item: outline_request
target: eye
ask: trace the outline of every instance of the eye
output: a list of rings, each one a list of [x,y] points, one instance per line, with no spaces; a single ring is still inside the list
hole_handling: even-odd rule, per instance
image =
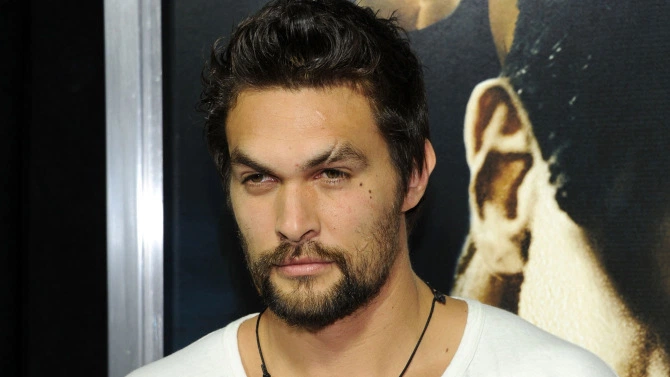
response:
[[[322,174],[323,174],[325,178],[333,180],[338,179],[346,178],[347,177],[346,173],[343,172],[339,170],[333,169],[327,169],[325,170],[324,170]]]
[[[338,185],[346,181],[350,176],[349,174],[341,170],[337,169],[324,169],[318,174],[316,178],[319,179],[324,183],[328,185]]]
[[[256,185],[265,183],[270,182],[273,180],[271,176],[264,174],[260,173],[256,173],[254,174],[250,174],[243,178],[242,183],[245,184],[251,184]]]

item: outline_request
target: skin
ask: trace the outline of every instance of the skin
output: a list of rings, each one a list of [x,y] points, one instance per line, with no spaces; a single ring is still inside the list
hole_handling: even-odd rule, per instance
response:
[[[231,203],[250,258],[254,258],[284,242],[296,244],[314,241],[346,250],[353,264],[359,261],[370,249],[370,236],[366,233],[397,198],[396,190],[398,179],[393,168],[386,143],[376,127],[368,99],[348,87],[289,90],[277,88],[243,91],[229,114],[226,131],[231,155],[242,154],[249,159],[233,161],[230,187]],[[404,213],[415,206],[422,196],[435,162],[432,146],[426,140],[426,164],[423,171],[415,171],[398,209],[398,255],[391,268],[389,277],[378,295],[351,315],[317,331],[287,325],[269,310],[262,317],[259,333],[268,369],[273,376],[381,376],[398,375],[409,357],[427,318],[432,298],[431,290],[413,273],[409,259]],[[461,301],[449,298],[446,305],[437,305],[430,326],[406,376],[438,376],[445,370],[459,344],[465,324],[467,305]],[[327,261],[310,261],[304,265],[274,268],[270,276],[272,283],[283,292],[297,296],[322,293],[335,284],[341,274],[338,268]],[[260,361],[256,344],[255,317],[243,322],[238,333],[240,352],[247,376],[261,376]],[[317,159],[318,156],[336,156],[343,145],[358,151],[354,157],[346,153],[340,158]],[[298,285],[295,277],[309,276],[314,284]]]

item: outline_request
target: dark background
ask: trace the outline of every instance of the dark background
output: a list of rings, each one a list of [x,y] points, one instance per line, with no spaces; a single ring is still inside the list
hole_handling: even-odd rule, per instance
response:
[[[107,374],[105,159],[103,1],[79,1],[75,2],[0,0],[0,73],[0,112],[3,116],[0,126],[0,286],[0,376],[103,376]]]
[[[173,0],[163,2],[163,47],[165,143],[165,227],[166,255],[165,271],[166,285],[165,354],[171,353],[242,315],[260,308],[246,273],[241,252],[235,236],[232,218],[225,209],[225,201],[215,168],[207,152],[202,132],[203,118],[195,109],[200,91],[200,72],[212,44],[218,37],[229,33],[234,25],[263,4],[264,0],[245,1]]]

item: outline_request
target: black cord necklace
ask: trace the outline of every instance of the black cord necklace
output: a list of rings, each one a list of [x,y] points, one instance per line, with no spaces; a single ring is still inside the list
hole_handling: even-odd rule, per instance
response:
[[[432,318],[436,302],[439,302],[444,305],[446,301],[446,296],[432,287],[431,285],[426,282],[426,283],[431,290],[434,296],[432,302],[430,312],[421,334],[405,366],[399,376],[402,377],[410,365],[414,357],[423,338],[429,324]],[[264,308],[259,314],[257,318],[255,331],[256,333],[256,339],[259,353],[261,360],[261,366],[263,377],[271,377],[271,376],[267,369],[261,347],[260,343],[258,330],[259,328],[260,319],[265,310]]]

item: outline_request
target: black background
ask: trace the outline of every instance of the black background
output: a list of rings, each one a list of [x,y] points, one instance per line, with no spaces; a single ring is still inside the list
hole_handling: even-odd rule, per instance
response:
[[[103,1],[82,1],[74,2],[1,0],[0,5],[1,91],[0,106],[3,117],[0,129],[0,311],[0,375],[7,376],[103,376],[107,374],[105,158],[104,64]]]

